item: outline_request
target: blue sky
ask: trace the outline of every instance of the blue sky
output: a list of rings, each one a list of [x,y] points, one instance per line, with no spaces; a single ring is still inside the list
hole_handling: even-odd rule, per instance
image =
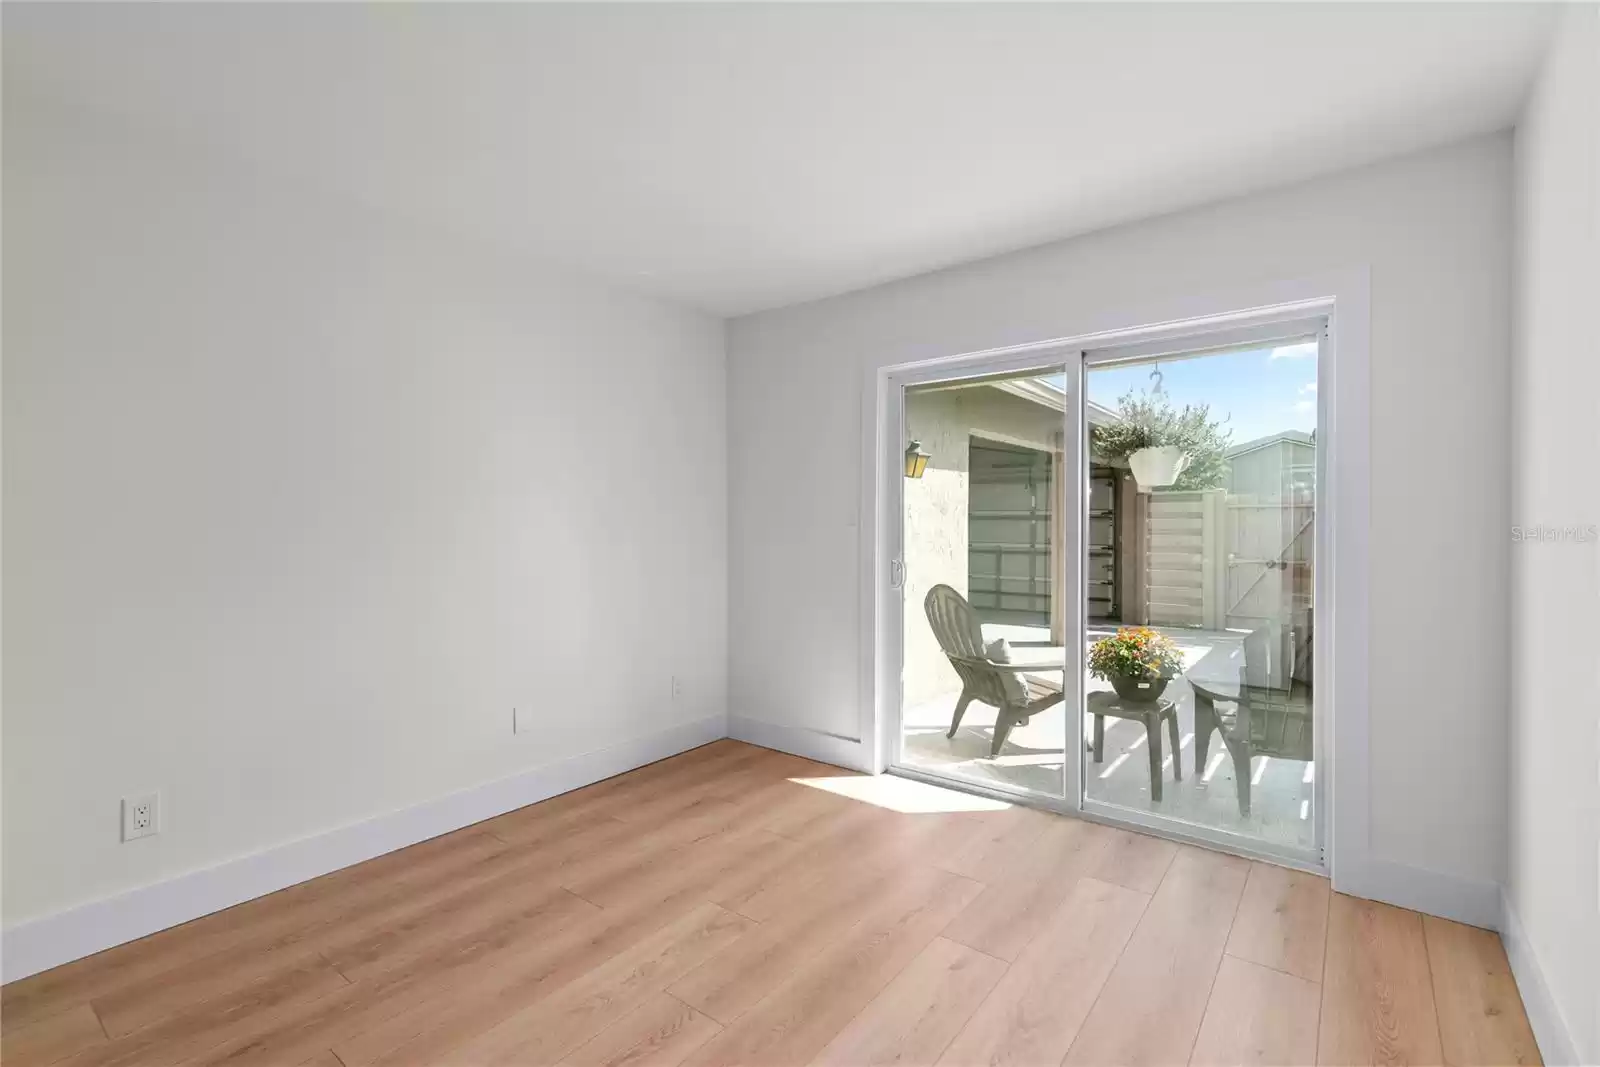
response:
[[[1118,398],[1129,390],[1147,391],[1152,387],[1151,370],[1160,369],[1163,387],[1174,406],[1208,403],[1215,418],[1229,417],[1224,427],[1230,430],[1232,443],[1237,444],[1290,429],[1309,431],[1316,427],[1317,345],[1313,342],[1273,348],[1261,348],[1159,363],[1091,370],[1086,373],[1089,400],[1116,409]]]

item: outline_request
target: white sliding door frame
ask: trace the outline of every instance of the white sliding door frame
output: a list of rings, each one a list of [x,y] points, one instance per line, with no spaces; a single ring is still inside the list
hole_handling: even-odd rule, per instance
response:
[[[1063,413],[1063,470],[1057,479],[1059,498],[1051,503],[1068,524],[1067,548],[1062,566],[1068,589],[1081,589],[1081,544],[1071,534],[1073,517],[1083,512],[1070,490],[1076,483],[1070,475],[1081,463],[1080,419],[1083,406],[1075,394],[1081,383],[1082,348],[1051,344],[993,353],[981,353],[951,361],[933,361],[889,370],[884,377],[885,453],[880,458],[882,466],[896,477],[884,479],[880,526],[885,538],[882,550],[888,574],[879,591],[888,622],[879,637],[888,668],[879,679],[886,713],[879,717],[877,732],[883,755],[881,769],[942,784],[958,784],[1012,800],[1020,799],[1060,810],[1072,810],[1079,770],[1070,756],[1064,762],[1063,794],[1055,796],[998,783],[987,784],[903,764],[902,677],[904,621],[907,614],[920,612],[920,605],[906,604],[903,596],[904,572],[894,573],[903,556],[904,484],[904,399],[907,388],[944,382],[980,381],[989,376],[1056,373],[1064,369],[1068,381]],[[1072,670],[1073,620],[1069,614],[1065,670],[1070,684]]]
[[[1114,318],[1096,331],[1042,342],[871,368],[865,384],[866,452],[863,491],[863,705],[861,736],[865,769],[898,773],[1009,800],[1024,800],[1093,820],[1134,826],[1163,836],[1332,874],[1335,889],[1369,881],[1368,663],[1369,381],[1367,272],[1360,268],[1321,278],[1267,285]],[[1318,343],[1318,465],[1313,688],[1317,705],[1317,766],[1313,789],[1318,854],[1278,848],[1257,839],[1082,799],[1083,751],[1070,741],[1081,734],[1083,709],[1083,562],[1087,520],[1086,458],[1082,431],[1084,368],[1174,356],[1315,337]],[[1050,798],[901,767],[901,646],[906,606],[890,572],[901,551],[905,386],[1035,369],[1048,373],[1066,366],[1063,478],[1068,539],[1062,594],[1075,611],[1069,615],[1064,688],[1068,719],[1063,798]]]
[[[1327,755],[1331,747],[1331,703],[1321,689],[1330,652],[1330,629],[1321,623],[1324,575],[1321,561],[1332,558],[1327,543],[1335,519],[1326,508],[1325,458],[1329,450],[1326,435],[1319,434],[1317,457],[1314,593],[1318,622],[1313,635],[1313,686],[1316,774],[1312,784],[1313,847],[1309,850],[1261,839],[1253,833],[1180,821],[1176,816],[1136,809],[1082,796],[1079,813],[1089,817],[1134,826],[1247,855],[1325,873],[1328,782],[1331,777]],[[1218,329],[1086,349],[1081,362],[1085,370],[1151,362],[1157,359],[1195,359],[1252,347],[1309,342],[1317,343],[1319,357],[1327,358],[1330,305],[1314,314],[1299,314],[1305,308],[1267,309],[1259,321]],[[1074,673],[1070,666],[1074,649],[1069,649],[1069,681],[1077,689],[1078,729],[1081,734],[1084,697],[1083,641],[1076,645],[1078,664]],[[1320,381],[1323,360],[1319,358],[1319,429],[1322,404]],[[1069,736],[1073,718],[1069,711]],[[1172,759],[1181,760],[1181,749]]]

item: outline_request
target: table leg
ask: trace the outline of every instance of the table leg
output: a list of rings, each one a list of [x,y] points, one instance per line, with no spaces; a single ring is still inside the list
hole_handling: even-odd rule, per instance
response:
[[[1195,757],[1194,772],[1197,777],[1204,774],[1212,732],[1218,728],[1218,724],[1214,704],[1210,697],[1194,690]]]
[[[1182,781],[1181,764],[1181,745],[1176,707],[1175,706],[1166,711],[1166,717],[1174,766],[1174,775],[1175,781]]]
[[[1161,717],[1159,712],[1151,712],[1144,717],[1147,734],[1147,748],[1149,755],[1152,800],[1158,802],[1162,800],[1163,786],[1161,768],[1163,759],[1161,748]]]

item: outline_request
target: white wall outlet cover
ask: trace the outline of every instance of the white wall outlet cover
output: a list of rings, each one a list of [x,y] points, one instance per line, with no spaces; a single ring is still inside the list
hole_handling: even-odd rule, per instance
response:
[[[122,840],[126,842],[141,837],[151,836],[159,832],[159,793],[150,793],[122,799]]]

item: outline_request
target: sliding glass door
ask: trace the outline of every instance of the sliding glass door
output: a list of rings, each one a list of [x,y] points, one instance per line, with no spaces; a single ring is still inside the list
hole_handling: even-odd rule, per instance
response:
[[[1318,388],[1327,323],[1314,317],[1099,348],[1061,347],[1042,355],[976,358],[958,371],[918,368],[889,376],[885,496],[890,610],[881,637],[893,668],[885,705],[895,715],[888,762],[899,771],[1308,866],[1323,865],[1317,758],[1326,724],[1318,716],[1318,556],[1321,471]]]

